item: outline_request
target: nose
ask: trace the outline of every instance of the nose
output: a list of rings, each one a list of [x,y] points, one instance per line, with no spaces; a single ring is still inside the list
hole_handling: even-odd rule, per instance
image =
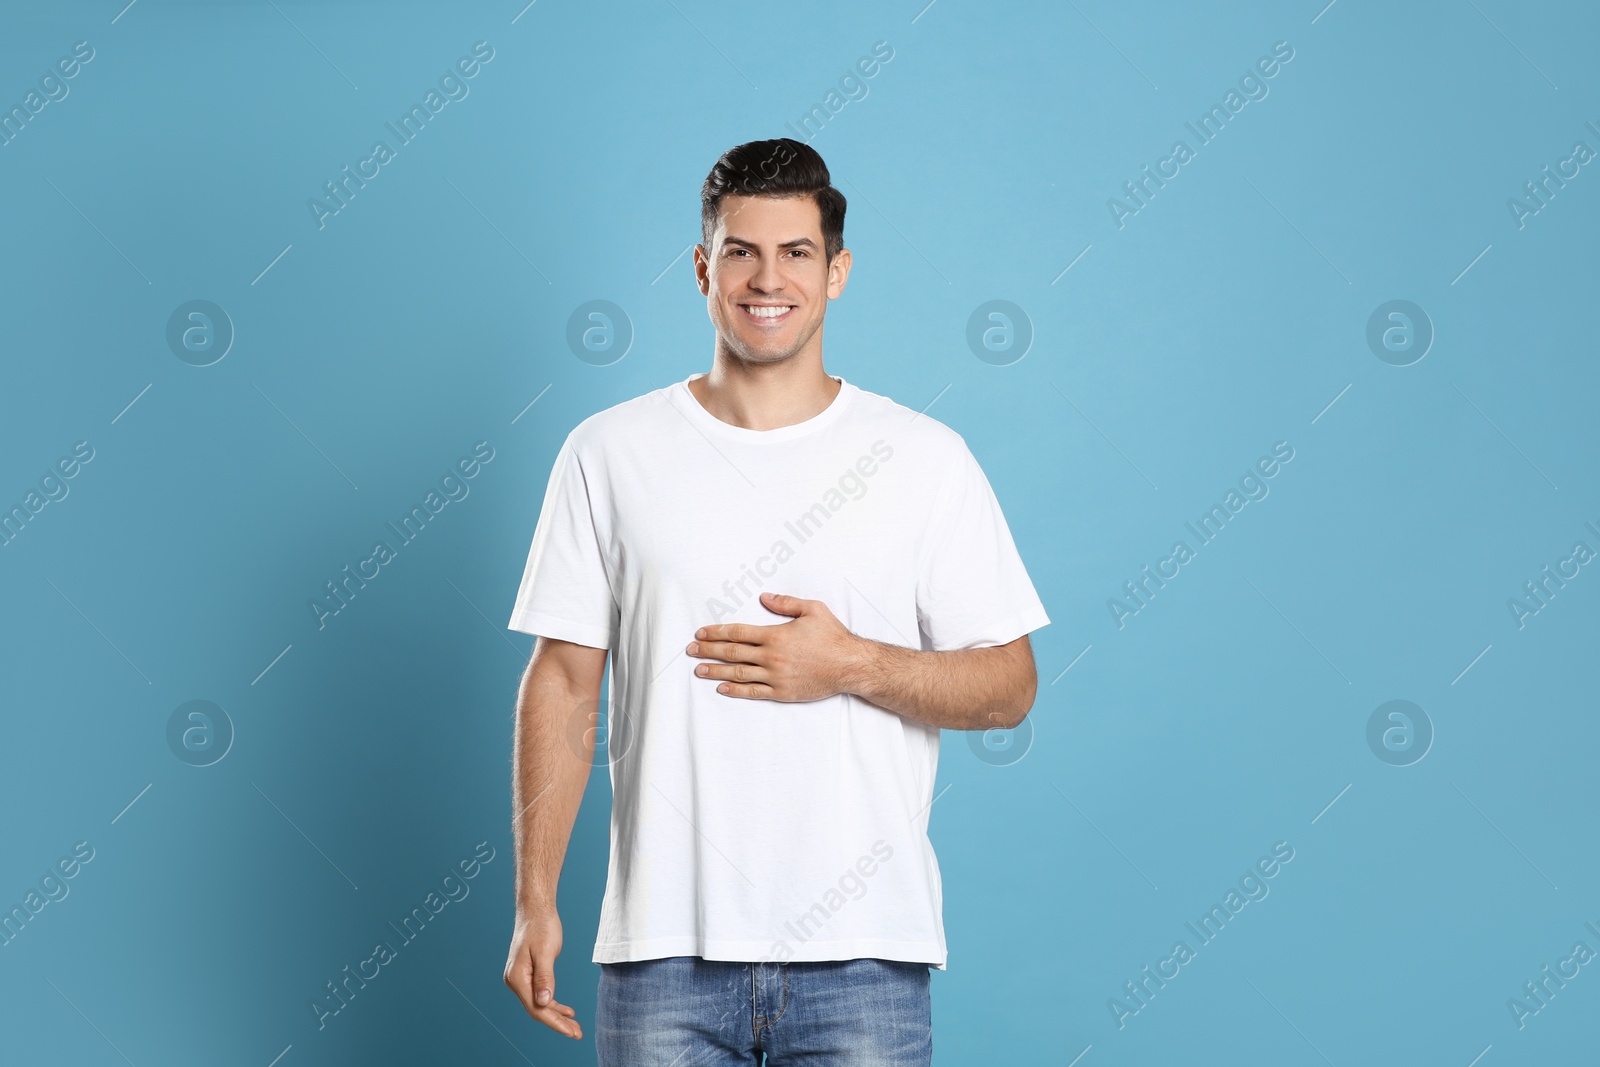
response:
[[[752,288],[767,294],[782,288],[783,278],[775,259],[764,259],[755,274],[751,277],[750,284]]]

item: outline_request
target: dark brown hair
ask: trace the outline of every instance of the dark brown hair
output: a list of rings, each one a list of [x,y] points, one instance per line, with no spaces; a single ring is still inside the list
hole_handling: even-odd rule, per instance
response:
[[[847,199],[831,184],[828,168],[818,153],[807,144],[788,138],[746,142],[725,152],[711,169],[702,187],[702,241],[709,254],[723,196],[731,195],[782,197],[810,195],[819,208],[826,261],[830,263],[843,246],[843,228]]]

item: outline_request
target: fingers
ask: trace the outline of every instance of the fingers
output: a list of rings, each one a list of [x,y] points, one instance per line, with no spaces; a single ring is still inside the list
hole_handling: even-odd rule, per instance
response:
[[[504,976],[504,982],[514,993],[530,1015],[534,1014],[536,1007],[533,1001],[531,981],[531,965],[525,956],[515,959],[510,963]]]
[[[552,1003],[555,984],[553,969],[554,959],[547,956],[543,957],[536,950],[533,957],[533,980],[532,985],[535,1005],[544,1006]]]
[[[529,1016],[565,1036],[580,1040],[583,1035],[581,1026],[575,1021],[575,1009],[556,1000],[554,996],[555,984],[553,969],[555,954],[547,949],[533,947],[519,941],[515,946],[504,977],[505,984],[513,990]]]
[[[535,1009],[531,1014],[534,1019],[543,1023],[556,1032],[575,1039],[582,1039],[582,1027],[575,1021],[575,1010],[552,999],[548,1006]]]
[[[718,686],[718,692],[728,696],[752,699],[771,700],[782,699],[777,696],[777,691],[771,686],[764,683],[741,684],[731,683],[724,683]]]
[[[685,650],[689,655],[732,662],[755,663],[760,649],[754,644],[734,641],[702,640],[691,642]]]
[[[775,593],[763,593],[762,597],[764,603],[769,609],[781,614],[796,616],[802,615],[813,608],[816,602],[797,597]]]
[[[775,628],[771,626],[764,626],[742,623],[725,623],[698,628],[694,637],[702,642],[707,641],[730,642],[753,645],[764,643],[766,633]]]
[[[699,664],[694,671],[698,677],[722,680],[738,683],[761,683],[770,681],[770,672],[761,667],[745,663],[722,664],[718,663]]]
[[[717,688],[717,692],[724,695],[752,699],[778,699],[775,678],[771,669],[765,666],[738,660],[724,663],[703,663],[696,666],[695,674],[699,677],[721,681]],[[700,642],[701,654],[706,654],[707,642]]]
[[[511,987],[531,1018],[543,1023],[557,1032],[575,1039],[582,1039],[582,1029],[575,1019],[575,1009],[554,999],[552,977],[549,984],[550,993],[544,1005],[538,1005],[536,988],[538,984],[533,978],[534,968],[531,959],[527,959],[521,967],[514,968],[506,977],[506,984]]]

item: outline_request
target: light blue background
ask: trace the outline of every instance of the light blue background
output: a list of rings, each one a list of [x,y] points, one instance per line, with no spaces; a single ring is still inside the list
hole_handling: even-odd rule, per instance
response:
[[[0,503],[10,508],[80,439],[96,455],[0,554],[4,687],[0,904],[9,910],[81,839],[96,855],[0,954],[0,1062],[96,1064],[593,1063],[594,931],[605,872],[609,782],[593,774],[564,870],[558,994],[586,1026],[582,1045],[533,1024],[500,981],[512,920],[508,782],[513,698],[532,639],[504,630],[555,449],[587,414],[709,368],[713,335],[691,277],[700,181],[728,146],[783,134],[881,39],[895,55],[812,139],[846,196],[854,273],[826,325],[828,370],[938,418],[964,435],[988,474],[1053,623],[1034,635],[1041,692],[1007,748],[946,733],[932,833],[944,876],[950,970],[933,978],[937,1062],[1427,1064],[1571,1063],[1600,1038],[1600,965],[1590,964],[1519,1030],[1506,1003],[1600,924],[1594,769],[1600,575],[1588,565],[1520,629],[1506,602],[1600,526],[1594,318],[1600,175],[1591,163],[1520,229],[1506,203],[1581,140],[1600,150],[1599,17],[1591,5],[1490,0],[1186,5],[907,3],[784,6],[704,3],[210,4],[101,0],[0,15],[0,102],[9,108],[81,39],[96,55],[1,153]],[[496,451],[476,479],[323,630],[306,605],[481,439]],[[1120,1030],[1107,1005],[1279,840],[1296,850],[1269,888]],[[321,1032],[307,1003],[484,840],[496,858]],[[306,205],[481,39],[495,58],[321,230]],[[1280,40],[1295,52],[1255,100],[1119,230],[1106,206]],[[1295,458],[1120,630],[1106,605],[1280,440]],[[224,707],[237,733],[225,759],[197,769],[168,749],[167,718],[193,698]],[[194,298],[220,304],[238,333],[225,359],[196,368],[167,347],[168,316]],[[1367,317],[1393,298],[1420,304],[1437,333],[1423,360],[1393,367],[1366,346]],[[1391,698],[1419,704],[1437,735],[1421,761],[1393,767],[1367,747],[1367,718]],[[594,367],[566,345],[568,315],[594,298],[621,305],[635,334],[624,359]],[[1035,335],[1024,358],[998,367],[967,347],[967,317],[992,298],[1020,305]]]

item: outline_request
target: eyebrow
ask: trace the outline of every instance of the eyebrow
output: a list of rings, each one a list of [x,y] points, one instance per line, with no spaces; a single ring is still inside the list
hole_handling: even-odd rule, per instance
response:
[[[816,244],[808,238],[802,237],[781,243],[776,247],[783,249],[799,247],[805,247],[813,250],[817,248]],[[758,247],[754,242],[733,236],[724,236],[723,244],[736,244],[753,249]]]

